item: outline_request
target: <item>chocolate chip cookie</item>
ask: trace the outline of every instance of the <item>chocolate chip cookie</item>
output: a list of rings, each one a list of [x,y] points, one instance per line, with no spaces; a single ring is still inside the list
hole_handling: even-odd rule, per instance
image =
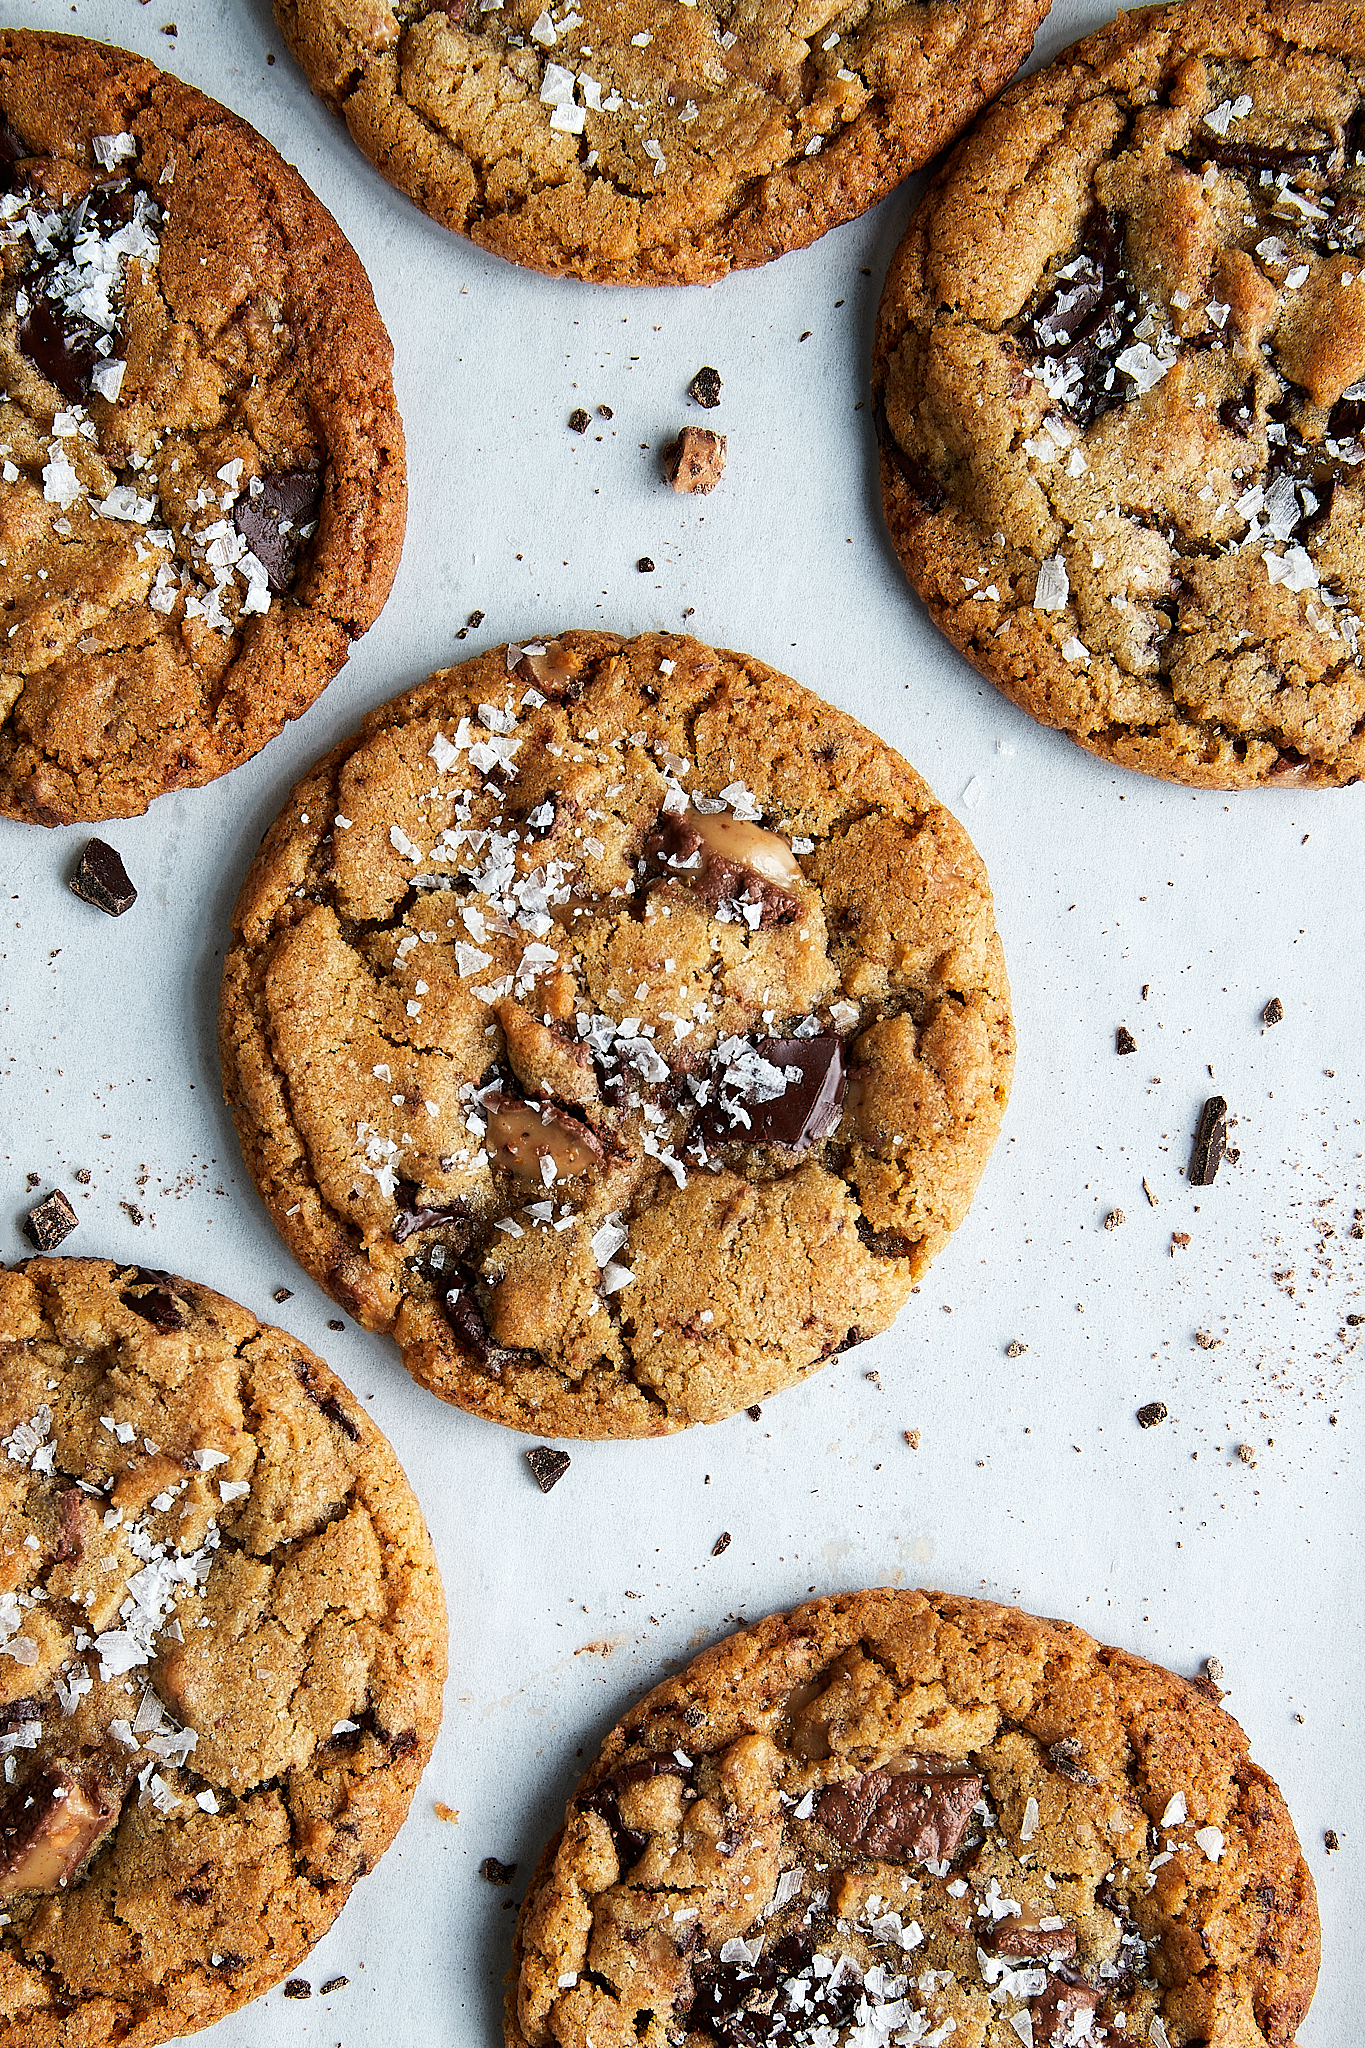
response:
[[[37,1258],[0,1274],[0,1513],[6,1569],[0,1600],[0,1954],[5,2039],[28,2045],[133,2042],[142,2048],[211,2024],[296,1967],[398,1830],[436,1735],[445,1667],[445,1615],[439,1577],[421,1514],[391,1449],[322,1360],[224,1297],[168,1273],[86,1260]]]
[[[1314,1888],[1277,1786],[1250,1759],[1242,1729],[1200,1688],[1065,1624],[938,1593],[875,1591],[818,1601],[742,1630],[657,1688],[609,1734],[541,1861],[521,1914],[506,2009],[506,2048],[587,2042],[826,2048],[851,2041],[937,2048],[1071,2048],[1075,2043],[1188,2048],[1219,2042],[1289,2048],[1315,1988],[1320,1943]]]
[[[956,150],[913,219],[881,300],[874,370],[886,518],[907,573],[938,623],[974,665],[1033,715],[1109,760],[1181,782],[1218,787],[1350,784],[1365,770],[1365,23],[1358,7],[1203,0],[1127,13],[997,102]]]
[[[498,254],[535,269],[613,283],[695,283],[770,260],[866,210],[952,138],[1025,57],[1048,0],[892,0],[878,7],[823,0],[797,11],[770,0],[469,0],[276,0],[276,19],[317,94],[342,115],[371,162],[433,217]]]
[[[404,445],[391,382],[391,350],[360,263],[325,210],[271,147],[235,115],[138,57],[74,37],[0,31],[0,390],[0,814],[52,824],[138,814],[162,791],[202,784],[245,760],[312,702],[383,607],[397,564],[405,514]]]
[[[221,993],[220,1040],[225,1084],[251,1174],[292,1253],[364,1325],[394,1334],[412,1375],[446,1399],[514,1427],[559,1436],[651,1435],[735,1413],[888,1324],[965,1211],[1001,1122],[1014,1055],[1007,980],[984,870],[966,835],[904,761],[855,722],[756,660],[675,636],[581,633],[493,650],[384,705],[295,788],[241,888]]]

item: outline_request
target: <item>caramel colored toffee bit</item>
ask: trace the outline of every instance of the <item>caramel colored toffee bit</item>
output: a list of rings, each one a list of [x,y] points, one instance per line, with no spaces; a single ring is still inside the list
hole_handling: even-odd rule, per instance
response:
[[[11,1552],[0,1602],[0,1649],[9,1697],[0,1707],[0,1967],[9,1986],[4,2032],[40,2048],[76,2039],[95,2048],[135,2039],[149,2047],[216,2021],[296,1968],[398,1829],[437,1734],[445,1656],[444,1601],[421,1513],[388,1446],[366,1419],[346,1416],[339,1385],[320,1360],[231,1301],[169,1273],[76,1259],[38,1258],[0,1273],[0,1499]],[[147,1940],[128,1942],[130,1899]]]
[[[351,1316],[395,1336],[411,1373],[443,1397],[539,1437],[650,1435],[745,1410],[887,1325],[963,1213],[999,1124],[1013,1058],[1007,983],[985,878],[970,842],[910,768],[866,731],[761,663],[678,636],[572,633],[493,649],[380,709],[297,787],[242,889],[220,1010],[224,1077],[248,1162],[287,1244]]]
[[[567,2042],[683,2041],[726,2048],[949,2048],[964,2040],[986,2048],[1117,2048],[1234,2040],[1248,2048],[1291,2048],[1313,1991],[1319,1950],[1313,1884],[1277,1788],[1249,1757],[1241,1730],[1201,1688],[1064,1624],[944,1594],[883,1590],[819,1601],[743,1628],[636,1703],[606,1738],[538,1865],[521,1912],[505,2010],[505,2048],[554,2048]],[[1058,1776],[1056,1755],[1083,1754],[1092,1769],[1081,1779]]]
[[[675,491],[684,494],[705,494],[714,489],[723,475],[726,458],[726,437],[702,428],[684,427],[676,438],[662,453],[664,475]]]

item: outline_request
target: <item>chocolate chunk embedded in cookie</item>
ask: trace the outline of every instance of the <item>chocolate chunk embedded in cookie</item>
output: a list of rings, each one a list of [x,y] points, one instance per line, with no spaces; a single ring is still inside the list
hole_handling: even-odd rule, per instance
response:
[[[165,790],[202,784],[246,759],[312,702],[380,611],[397,566],[406,507],[403,441],[391,383],[391,350],[360,263],[326,211],[268,143],[223,107],[129,53],[72,37],[0,31],[0,301],[0,571],[0,813],[48,824],[134,815]]]
[[[537,1868],[520,1916],[504,2019],[507,2048],[590,2041],[830,2048],[849,2041],[1004,2048],[1233,2042],[1289,2048],[1315,1988],[1320,1941],[1313,1883],[1277,1787],[1249,1758],[1243,1732],[1202,1690],[1147,1661],[1100,1645],[1076,1627],[937,1593],[875,1591],[822,1600],[743,1629],[654,1690],[607,1737]]]
[[[25,2044],[159,2042],[205,2027],[275,1983],[300,1962],[399,1828],[435,1738],[445,1667],[445,1617],[440,1581],[420,1511],[389,1446],[320,1359],[225,1298],[174,1275],[99,1261],[39,1258],[0,1274],[0,1501],[9,1558],[0,1609],[0,1963],[7,1987],[4,2034]]]
[[[953,137],[1026,56],[1047,0],[893,0],[870,11],[821,1],[797,12],[772,0],[686,0],[582,0],[574,6],[515,0],[275,0],[278,24],[319,96],[344,115],[354,139],[382,172],[435,218],[502,256],[539,270],[616,283],[700,283],[774,258],[864,211]]]
[[[1365,19],[1358,7],[1185,0],[1127,14],[1000,99],[958,147],[917,211],[883,293],[873,370],[886,518],[907,573],[935,619],[974,665],[1032,714],[1112,761],[1182,782],[1220,787],[1349,784],[1365,769]]]
[[[411,1373],[447,1400],[525,1430],[558,1437],[654,1434],[736,1413],[888,1324],[967,1207],[1003,1116],[1014,1050],[1007,984],[985,873],[968,839],[907,764],[863,728],[762,663],[681,637],[571,633],[554,642],[494,649],[380,708],[296,788],[242,885],[219,1009],[223,1072],[250,1171],[290,1250],[368,1327],[394,1332]]]

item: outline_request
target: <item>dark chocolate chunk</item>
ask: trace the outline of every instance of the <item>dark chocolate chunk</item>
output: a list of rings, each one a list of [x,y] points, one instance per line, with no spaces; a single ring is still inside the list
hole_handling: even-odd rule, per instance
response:
[[[800,1079],[789,1078],[784,1092],[767,1100],[755,1100],[742,1083],[727,1085],[724,1073],[737,1071],[735,1060],[722,1060],[712,1079],[713,1097],[704,1106],[697,1121],[704,1137],[713,1143],[775,1144],[801,1153],[831,1135],[839,1125],[845,1088],[845,1073],[841,1041],[834,1035],[811,1038],[761,1039],[755,1048],[758,1059],[782,1071],[800,1069]]]
[[[874,411],[874,426],[881,450],[890,459],[910,494],[925,512],[932,513],[944,503],[944,490],[928,469],[917,459],[902,449],[891,432],[884,405],[879,400]]]
[[[983,1786],[981,1775],[965,1771],[936,1774],[890,1771],[880,1766],[824,1791],[815,1805],[815,1818],[847,1849],[880,1858],[920,1862],[950,1860],[956,1851]]]
[[[324,1981],[320,1988],[320,1995],[326,1996],[347,1987],[350,1980],[343,1974]]]
[[[113,847],[93,837],[87,844],[69,881],[70,890],[84,901],[116,917],[125,913],[137,899],[137,893],[128,876],[121,857]]]
[[[718,371],[712,366],[702,366],[688,385],[688,395],[698,404],[706,409],[713,409],[719,405],[722,389],[722,380]]]
[[[1279,997],[1275,996],[1268,1000],[1261,1013],[1262,1022],[1268,1025],[1274,1025],[1283,1020],[1285,1014],[1283,1004]]]
[[[1082,229],[1078,254],[1062,267],[1063,273],[1020,324],[1019,339],[1033,360],[1051,367],[1050,395],[1085,426],[1128,398],[1128,381],[1114,366],[1140,316],[1140,304],[1124,266],[1124,219],[1097,207],[1090,213]]]
[[[102,358],[96,345],[99,329],[77,317],[68,317],[60,303],[45,296],[35,296],[46,280],[38,273],[29,286],[30,306],[18,323],[18,341],[23,353],[70,403],[82,403],[89,397],[91,373]]]
[[[804,1931],[784,1935],[776,1944],[765,1943],[756,1963],[721,1963],[710,1957],[694,1966],[692,2004],[686,2016],[687,2030],[729,2048],[759,2048],[759,2044],[789,2044],[808,2037],[811,2026],[819,2029],[819,2037],[833,2039],[855,2017],[863,1992],[862,1972],[847,1961],[836,1966],[831,1974],[817,1978],[812,1969],[815,1944]]]
[[[571,1461],[568,1454],[541,1444],[529,1450],[524,1454],[542,1493],[548,1493],[558,1482],[569,1468]]]
[[[292,1298],[293,1291],[287,1288],[282,1286],[273,1291],[273,1300],[278,1304]]]
[[[138,1269],[135,1284],[145,1286],[145,1292],[135,1292],[131,1287],[120,1293],[121,1302],[162,1334],[185,1327],[189,1319],[184,1303],[167,1287],[159,1284],[146,1285],[161,1277]]]
[[[1081,2038],[1078,2022],[1083,2024],[1086,2015],[1093,2014],[1098,2004],[1099,1993],[1082,1983],[1073,1984],[1049,1972],[1046,1989],[1032,2004],[1034,2048],[1061,2048],[1061,2044]]]
[[[1227,1104],[1220,1095],[1206,1100],[1202,1110],[1187,1175],[1190,1184],[1196,1186],[1212,1185],[1226,1150],[1227,1135],[1226,1122]]]
[[[515,1862],[505,1864],[490,1855],[482,1861],[479,1867],[480,1875],[490,1884],[496,1887],[504,1887],[510,1884],[516,1873],[518,1866]]]
[[[313,1382],[310,1365],[301,1361],[295,1367],[295,1375],[307,1398],[352,1442],[360,1442],[362,1431],[335,1395],[319,1389]]]
[[[1144,1430],[1153,1428],[1166,1420],[1168,1416],[1167,1405],[1159,1400],[1142,1405],[1137,1412],[1137,1420]]]
[[[684,1764],[675,1752],[662,1752],[621,1765],[589,1793],[579,1796],[576,1802],[579,1811],[594,1814],[603,1819],[611,1831],[623,1873],[642,1856],[649,1839],[646,1831],[629,1826],[622,1820],[618,1802],[619,1794],[633,1785],[664,1775],[677,1776],[690,1786],[694,1768],[690,1763]]]
[[[1334,145],[1328,137],[1312,147],[1284,147],[1251,144],[1228,138],[1199,134],[1193,139],[1186,159],[1196,166],[1211,162],[1240,173],[1250,173],[1258,180],[1262,171],[1279,172],[1304,171],[1324,179],[1332,171],[1335,152]]]
[[[655,568],[654,561],[647,556],[642,556],[637,561],[636,567],[641,574],[653,573]]]
[[[717,1557],[723,1554],[731,1544],[732,1538],[730,1532],[726,1531],[720,1534],[712,1548],[711,1555]]]
[[[468,1206],[459,1198],[450,1206],[434,1207],[421,1204],[417,1199],[420,1192],[418,1184],[400,1179],[396,1187],[401,1200],[397,1208],[391,1234],[395,1242],[403,1243],[411,1236],[468,1216]]]
[[[344,1331],[345,1327],[344,1320],[337,1318],[330,1318],[327,1323],[327,1327],[330,1331],[339,1332]]]
[[[580,435],[586,432],[591,422],[591,415],[582,408],[577,408],[569,415],[568,426],[570,430]]]
[[[762,1409],[760,1405],[756,1404],[747,1407],[745,1411],[748,1417],[755,1422],[761,1419],[762,1415]]]
[[[1116,1029],[1115,1042],[1116,1053],[1121,1057],[1135,1053],[1137,1049],[1137,1040],[1125,1025],[1121,1025]]]
[[[0,192],[7,192],[17,189],[21,181],[14,168],[32,154],[23,141],[6,121],[0,118]]]
[[[995,1955],[1013,1958],[1047,1958],[1053,1961],[1069,1961],[1075,1956],[1078,1940],[1076,1928],[1070,1925],[1047,1930],[1041,1929],[1032,1916],[1008,1916],[996,1924],[989,1938],[989,1944]]]
[[[700,814],[690,809],[686,813],[664,812],[643,846],[646,865],[655,878],[681,881],[717,912],[722,905],[759,906],[757,929],[792,922],[802,914],[801,902],[782,883],[786,877],[799,882],[801,870],[784,837],[750,821],[735,819],[728,813]]]
[[[304,540],[300,529],[315,518],[323,489],[323,472],[319,469],[291,469],[259,477],[238,498],[233,509],[233,525],[265,569],[270,590],[274,595],[286,594],[294,578],[297,556]]]
[[[72,294],[76,281],[70,253],[77,239],[93,231],[107,237],[133,219],[140,201],[149,199],[146,186],[125,176],[98,184],[67,212],[53,239],[55,250],[24,272],[21,284],[27,308],[17,321],[19,348],[71,403],[82,403],[90,396],[92,371],[119,342],[121,322],[108,335],[81,312]],[[143,215],[159,222],[160,211],[153,200]]]
[[[1084,1768],[1080,1760],[1082,1753],[1082,1745],[1077,1737],[1064,1737],[1048,1747],[1047,1754],[1053,1766],[1062,1777],[1075,1784],[1092,1788],[1097,1787],[1100,1780]]]
[[[466,1280],[450,1288],[444,1295],[443,1306],[446,1318],[457,1339],[472,1353],[481,1366],[492,1367],[496,1351],[477,1301],[471,1280]]]
[[[60,1189],[54,1189],[28,1212],[23,1228],[30,1242],[41,1252],[52,1252],[77,1228],[78,1218],[69,1200]]]
[[[300,1977],[292,1977],[287,1979],[283,1987],[283,1995],[286,1999],[301,2000],[310,1998],[312,1994],[310,1982]]]

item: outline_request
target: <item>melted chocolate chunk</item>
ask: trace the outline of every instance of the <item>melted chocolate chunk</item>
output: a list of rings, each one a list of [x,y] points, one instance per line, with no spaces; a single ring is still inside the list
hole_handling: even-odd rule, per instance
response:
[[[548,1494],[569,1469],[571,1461],[568,1453],[544,1445],[533,1447],[524,1454],[541,1492]]]
[[[28,306],[16,323],[20,349],[36,367],[72,404],[84,403],[90,396],[93,372],[121,343],[121,319],[107,332],[79,309],[80,276],[71,259],[76,240],[92,232],[107,238],[134,218],[140,197],[145,201],[145,217],[159,223],[161,211],[145,185],[127,177],[95,186],[69,213],[55,238],[55,251],[25,270],[20,283]]]
[[[413,1235],[462,1219],[468,1215],[467,1204],[458,1199],[448,1207],[428,1207],[418,1202],[419,1188],[415,1182],[399,1180],[397,1185],[400,1198],[391,1233],[394,1241],[401,1244]]]
[[[293,581],[298,553],[304,541],[299,529],[314,519],[322,495],[323,473],[318,469],[293,469],[259,477],[238,499],[233,509],[233,524],[266,571],[269,588],[274,595],[285,595]]]
[[[16,131],[0,117],[0,192],[8,192],[19,188],[23,181],[16,175],[15,167],[27,159],[31,153]]]
[[[137,899],[137,893],[128,876],[120,855],[111,845],[93,837],[86,845],[69,883],[70,890],[84,901],[116,917],[125,913]]]
[[[61,1190],[54,1189],[28,1212],[23,1228],[30,1242],[41,1252],[54,1251],[77,1227],[78,1219],[71,1203]]]
[[[25,1778],[6,1790],[0,1806],[0,1899],[8,1900],[25,1891],[54,1893],[68,1885],[118,1819],[125,1779],[82,1781],[67,1764],[57,1763],[42,1767],[36,1777]]]
[[[159,1332],[166,1333],[185,1327],[189,1321],[188,1304],[174,1292],[177,1276],[157,1269],[136,1268],[130,1287],[121,1292],[120,1301]],[[147,1290],[139,1293],[135,1289]]]
[[[1050,365],[1050,395],[1084,426],[1127,399],[1127,382],[1114,366],[1140,316],[1140,305],[1124,265],[1124,218],[1095,207],[1082,229],[1079,251],[1019,326],[1019,339],[1033,361]]]
[[[795,2015],[803,2014],[802,2031],[813,2024],[836,2030],[853,2019],[862,1989],[861,1972],[851,1969],[816,1978],[810,1969],[816,1946],[805,1933],[792,1933],[765,1947],[754,1964],[706,1962],[695,1968],[693,2002],[686,2016],[688,2029],[728,2048],[765,2048],[768,2043],[787,2043],[796,2038]],[[794,1979],[801,1979],[799,1997],[790,1999],[785,1986]]]
[[[891,432],[884,404],[878,401],[874,413],[874,425],[880,448],[893,463],[907,489],[925,512],[931,513],[939,509],[946,495],[937,480],[919,460],[902,449]]]
[[[1333,172],[1336,148],[1328,137],[1309,147],[1285,147],[1245,143],[1229,138],[1199,134],[1185,154],[1185,161],[1195,168],[1211,162],[1241,174],[1249,174],[1258,180],[1263,170],[1275,174],[1301,171],[1325,179]]]
[[[989,1938],[989,1944],[994,1954],[1004,1957],[1024,1959],[1046,1957],[1051,1960],[1070,1961],[1075,1955],[1078,1943],[1077,1930],[1072,1926],[1043,1930],[1036,1921],[1020,1916],[1009,1916],[996,1924]]]
[[[301,1362],[295,1366],[295,1375],[306,1396],[351,1442],[360,1442],[361,1431],[354,1419],[349,1415],[335,1395],[321,1391],[314,1385],[309,1364]]]
[[[918,1862],[950,1860],[960,1843],[984,1782],[979,1774],[964,1771],[935,1774],[890,1771],[883,1767],[858,1775],[826,1790],[815,1805],[815,1817],[846,1849],[880,1858]]]
[[[799,1068],[800,1079],[787,1078],[785,1091],[767,1100],[757,1100],[741,1086],[727,1088],[722,1077],[727,1068],[734,1072],[732,1061],[722,1061],[714,1083],[715,1097],[703,1108],[699,1121],[704,1137],[713,1143],[778,1144],[800,1153],[831,1135],[839,1124],[845,1088],[845,1071],[841,1041],[834,1035],[811,1038],[767,1038],[756,1042],[757,1059],[780,1071]]]
[[[1060,2048],[1060,2044],[1075,2040],[1079,2031],[1075,2024],[1094,2012],[1098,2004],[1098,1993],[1086,1985],[1069,1983],[1059,1975],[1049,1973],[1046,1989],[1031,2005],[1035,2048]]]
[[[760,907],[756,929],[793,922],[801,913],[801,904],[773,875],[725,851],[720,835],[728,830],[735,833],[736,851],[746,842],[742,830],[747,821],[733,820],[728,812],[697,818],[692,811],[682,815],[672,811],[662,814],[657,828],[644,843],[645,860],[655,879],[672,878],[682,882],[712,909],[736,903]],[[746,836],[754,841],[753,862],[772,860],[773,867],[783,865],[767,846],[785,848],[794,879],[801,873],[784,839],[759,827]]]
[[[674,1753],[664,1752],[621,1765],[591,1792],[579,1796],[576,1802],[579,1812],[595,1814],[604,1820],[611,1832],[623,1873],[638,1861],[650,1840],[647,1831],[629,1826],[622,1820],[618,1802],[619,1794],[630,1787],[662,1775],[676,1776],[691,1784],[694,1766],[683,1764]]]
[[[445,1292],[443,1308],[448,1323],[460,1343],[472,1353],[481,1366],[496,1372],[496,1351],[475,1295],[471,1278],[467,1277]]]
[[[505,1864],[490,1855],[484,1859],[479,1866],[480,1874],[488,1883],[496,1887],[504,1887],[510,1884],[516,1873],[518,1867],[516,1863]]]
[[[1227,1107],[1224,1097],[1215,1096],[1206,1100],[1201,1114],[1187,1175],[1188,1183],[1194,1186],[1212,1186],[1226,1150],[1227,1141],[1226,1118]]]

